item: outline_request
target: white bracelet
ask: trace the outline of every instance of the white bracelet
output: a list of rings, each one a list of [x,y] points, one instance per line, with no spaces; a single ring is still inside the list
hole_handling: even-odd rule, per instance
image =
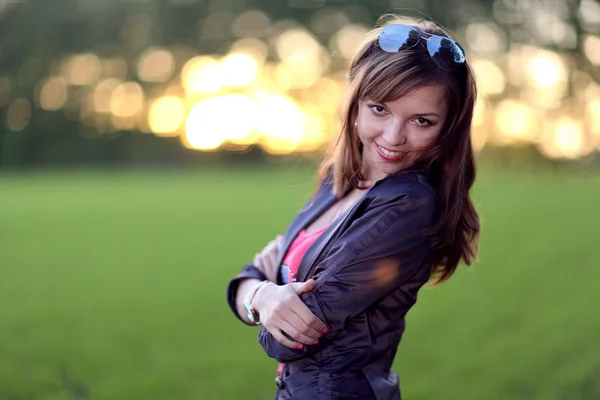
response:
[[[265,284],[271,281],[265,280],[259,283],[248,292],[243,302],[243,305],[246,311],[249,320],[255,325],[260,325],[259,317],[258,313],[254,308],[252,304],[252,300],[253,300],[259,288]]]

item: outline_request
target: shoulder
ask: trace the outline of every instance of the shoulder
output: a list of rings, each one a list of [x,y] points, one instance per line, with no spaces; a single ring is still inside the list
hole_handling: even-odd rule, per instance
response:
[[[438,212],[438,201],[436,192],[431,185],[427,182],[422,174],[411,172],[406,172],[389,176],[377,182],[361,200],[351,215],[350,224],[360,232],[361,240],[368,242],[377,237],[385,241],[390,240],[393,244],[405,237],[411,237],[416,234],[431,229],[436,223]]]
[[[391,175],[378,182],[374,188],[369,193],[370,207],[395,208],[405,209],[406,207],[411,208],[418,208],[424,211],[428,210],[433,213],[437,207],[438,199],[437,191],[433,187],[427,180],[423,173],[410,171],[412,172],[402,172]]]

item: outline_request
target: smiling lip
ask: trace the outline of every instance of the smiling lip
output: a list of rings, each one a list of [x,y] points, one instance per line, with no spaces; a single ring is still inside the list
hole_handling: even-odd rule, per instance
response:
[[[397,161],[404,157],[405,153],[406,152],[402,152],[392,151],[377,144],[376,143],[376,148],[378,153],[380,157],[387,161]]]

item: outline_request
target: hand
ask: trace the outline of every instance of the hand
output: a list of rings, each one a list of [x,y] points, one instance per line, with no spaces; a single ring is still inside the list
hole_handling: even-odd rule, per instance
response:
[[[277,236],[277,238],[269,243],[261,252],[255,255],[253,262],[254,265],[265,274],[268,280],[274,283],[277,283],[277,277],[279,270],[279,265],[277,264],[283,239],[283,236]]]
[[[280,286],[269,283],[259,288],[254,297],[253,305],[259,314],[261,323],[273,336],[278,342],[287,347],[300,350],[304,345],[313,345],[318,343],[318,339],[324,335],[327,331],[325,324],[311,312],[299,297],[303,293],[311,292],[315,285],[315,279],[310,279],[306,282],[298,282]],[[288,339],[283,333],[284,332],[293,340]]]

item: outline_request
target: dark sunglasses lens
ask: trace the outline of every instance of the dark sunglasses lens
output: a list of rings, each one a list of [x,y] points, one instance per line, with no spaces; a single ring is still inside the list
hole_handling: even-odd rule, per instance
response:
[[[420,36],[419,32],[411,27],[397,24],[393,24],[385,27],[380,33],[378,39],[379,45],[385,52],[396,52],[402,49],[415,46],[419,42]]]
[[[465,54],[461,47],[454,41],[448,38],[437,36],[431,36],[427,42],[427,47],[430,55],[439,66],[443,68],[450,68],[457,64],[461,64],[465,62]]]

